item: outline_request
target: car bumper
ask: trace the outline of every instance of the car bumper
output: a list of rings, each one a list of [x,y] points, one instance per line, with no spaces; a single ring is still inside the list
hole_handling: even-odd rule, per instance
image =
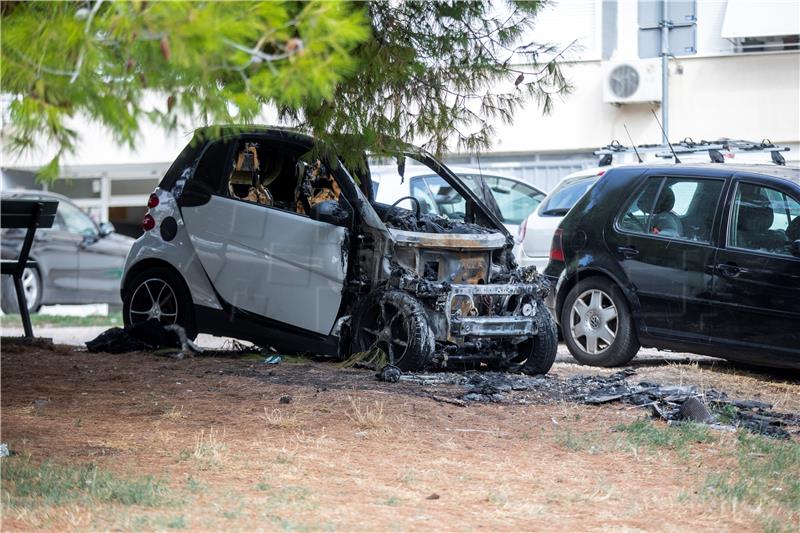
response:
[[[508,337],[531,336],[537,333],[536,323],[533,319],[541,302],[538,298],[540,287],[535,284],[497,284],[493,285],[452,285],[444,304],[445,314],[448,325],[448,333],[451,340],[468,336],[475,337]],[[495,303],[499,304],[501,313],[489,316],[472,316],[470,312],[462,313],[463,308],[476,309],[475,299],[489,297]]]
[[[550,285],[550,290],[544,300],[545,305],[558,323],[559,319],[557,309],[557,299],[559,284],[559,279],[549,276],[545,276]]]
[[[522,249],[521,245],[517,244],[514,249],[514,256],[518,266],[525,268],[532,266],[535,266],[538,272],[543,272],[549,261],[549,256],[543,256],[539,257],[526,255]]]

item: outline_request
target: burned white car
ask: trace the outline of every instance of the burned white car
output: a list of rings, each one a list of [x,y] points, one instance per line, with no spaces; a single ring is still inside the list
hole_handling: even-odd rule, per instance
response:
[[[465,210],[448,218],[426,212],[426,204],[415,197],[400,198],[391,205],[376,203],[368,169],[351,174],[340,159],[326,161],[309,136],[281,128],[240,127],[198,131],[151,195],[143,222],[144,233],[134,244],[126,263],[122,288],[125,325],[152,319],[183,326],[191,338],[200,332],[243,339],[287,353],[312,353],[348,357],[354,354],[380,350],[388,362],[404,370],[485,366],[546,374],[555,359],[557,341],[555,324],[542,301],[548,285],[533,269],[517,269],[512,253],[513,241],[498,218],[446,167],[422,150],[405,155],[429,167],[448,184],[435,192],[458,200]]]

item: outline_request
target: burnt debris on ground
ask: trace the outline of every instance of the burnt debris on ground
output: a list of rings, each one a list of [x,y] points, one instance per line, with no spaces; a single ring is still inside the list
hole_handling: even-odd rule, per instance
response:
[[[370,389],[370,380],[364,380],[365,369],[369,369],[385,387],[391,387],[398,393],[429,398],[439,402],[465,407],[471,404],[483,402],[510,404],[541,405],[563,402],[597,405],[617,402],[646,409],[652,416],[674,424],[691,421],[722,430],[743,427],[753,432],[777,438],[800,436],[800,415],[775,411],[771,404],[756,400],[730,398],[725,392],[688,385],[669,385],[635,380],[636,369],[628,368],[610,375],[578,375],[564,378],[552,375],[535,376],[493,371],[436,372],[418,373],[403,372],[393,365],[385,365],[375,374],[375,367],[359,364],[353,368],[328,366],[318,367],[309,365],[306,371],[287,373],[270,370],[268,363],[242,368],[219,370],[214,373],[247,377],[270,383],[316,387],[318,391],[333,389]],[[204,349],[202,355],[206,357],[253,358],[265,363],[275,355],[271,350],[234,342],[225,349]],[[167,343],[174,346],[169,355],[181,357],[181,343],[177,336]],[[108,348],[107,343],[98,343],[103,337],[91,341]],[[331,361],[320,357],[316,362]]]
[[[187,336],[184,328],[176,324],[163,325],[156,317],[121,328],[117,327],[108,329],[95,338],[85,343],[88,351],[96,353],[101,352],[116,354],[140,351],[167,349],[165,354],[177,359],[203,352],[203,349],[195,344]]]
[[[787,438],[792,434],[800,434],[800,415],[772,411],[772,405],[764,402],[729,398],[726,393],[713,389],[700,390],[692,385],[663,385],[644,381],[636,383],[630,379],[637,373],[629,368],[607,376],[590,376],[580,375],[562,379],[551,375],[531,376],[494,372],[402,374],[398,382],[413,383],[435,390],[439,386],[454,386],[462,391],[454,398],[465,405],[471,402],[492,402],[538,404],[560,401],[596,405],[618,402],[648,409],[654,417],[673,423],[688,421],[705,424],[718,429],[733,429],[740,426],[757,433],[778,438]],[[447,398],[437,391],[430,394],[439,402]]]

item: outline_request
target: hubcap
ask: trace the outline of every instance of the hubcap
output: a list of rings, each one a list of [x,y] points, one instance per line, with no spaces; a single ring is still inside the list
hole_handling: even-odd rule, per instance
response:
[[[612,345],[618,332],[618,313],[613,301],[603,290],[591,289],[580,294],[573,304],[570,315],[570,332],[574,341],[586,352],[593,355],[601,354]]]
[[[151,319],[156,319],[166,325],[172,324],[177,321],[178,309],[177,299],[173,290],[163,279],[153,278],[145,281],[138,286],[132,295],[129,313],[130,323],[142,322]]]
[[[35,306],[39,291],[39,284],[37,275],[32,269],[26,268],[23,272],[22,278],[21,278],[23,290],[26,299],[26,303],[29,310],[32,310]]]
[[[375,319],[362,329],[369,344],[369,349],[377,347],[384,351],[388,357],[391,364],[395,364],[403,358],[408,347],[408,330],[402,313],[392,304],[381,301],[375,310]]]

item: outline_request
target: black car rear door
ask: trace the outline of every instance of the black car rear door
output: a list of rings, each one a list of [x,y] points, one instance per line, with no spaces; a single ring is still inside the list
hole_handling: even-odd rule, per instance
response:
[[[714,296],[716,313],[711,336],[723,342],[730,341],[759,352],[787,353],[800,358],[800,258],[792,255],[791,242],[800,237],[791,233],[800,223],[800,192],[787,182],[743,175],[736,178],[730,193],[720,237],[722,243],[714,265]]]
[[[716,249],[713,240],[713,225],[725,185],[725,179],[691,175],[673,175],[651,171],[623,206],[606,238],[612,254],[617,257],[639,300],[640,308],[637,314],[643,328],[651,335],[705,343],[710,333],[709,318],[711,314],[712,280],[712,268]]]

